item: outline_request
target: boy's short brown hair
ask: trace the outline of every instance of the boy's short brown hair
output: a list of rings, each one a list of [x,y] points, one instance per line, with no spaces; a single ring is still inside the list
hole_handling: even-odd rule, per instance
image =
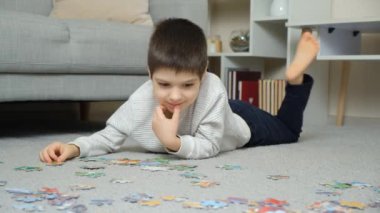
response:
[[[188,20],[177,18],[169,18],[158,23],[151,37],[149,46],[148,57],[148,65],[151,77],[152,77],[156,69],[165,68],[173,69],[177,72],[190,72],[198,75],[201,79],[207,67],[207,45],[205,36],[203,31],[200,27]]]

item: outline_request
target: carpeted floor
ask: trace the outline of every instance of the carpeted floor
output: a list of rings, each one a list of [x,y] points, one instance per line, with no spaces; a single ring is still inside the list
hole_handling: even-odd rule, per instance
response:
[[[380,208],[369,207],[380,201],[380,121],[368,119],[352,119],[342,128],[333,125],[319,126],[306,126],[300,142],[295,144],[242,149],[222,154],[213,158],[202,160],[179,160],[166,155],[147,153],[141,150],[138,145],[130,141],[123,147],[122,151],[97,158],[101,162],[84,162],[77,158],[58,167],[46,166],[39,161],[38,154],[39,150],[52,141],[68,141],[82,135],[86,135],[102,127],[102,125],[81,123],[43,122],[6,124],[1,124],[0,139],[0,181],[7,181],[0,185],[0,212],[20,212],[15,208],[30,207],[23,202],[16,200],[25,197],[8,193],[7,189],[25,189],[37,192],[44,187],[56,188],[62,193],[75,194],[80,196],[71,200],[86,207],[88,212],[213,212],[243,212],[251,208],[247,203],[239,204],[229,203],[227,207],[211,210],[182,207],[184,202],[202,202],[210,208],[226,205],[228,197],[246,198],[251,204],[271,198],[288,201],[287,209],[305,212],[310,205],[318,201],[357,201],[367,205],[364,210],[352,210],[356,212],[380,212]],[[169,164],[161,159],[161,168],[171,168],[167,171],[145,171],[141,165],[131,166],[109,164],[111,160],[126,158],[140,160],[154,159],[158,157],[169,158]],[[205,175],[200,179],[215,181],[220,184],[207,188],[203,188],[191,182],[199,180],[180,176],[188,171],[174,166],[181,164],[198,166],[189,174]],[[143,202],[131,203],[131,198],[134,193],[145,193],[151,195],[153,200],[161,201],[159,206],[142,206]],[[30,204],[43,207],[45,212],[56,212],[58,206],[54,206],[53,198],[41,197],[42,195],[34,194],[42,200]],[[347,189],[337,189],[322,184],[336,184],[336,181],[347,184],[356,181],[372,185],[361,185],[361,187],[346,184]],[[103,172],[105,176],[94,178],[77,176],[75,172]],[[113,199],[112,205],[95,206],[90,202],[97,199]],[[43,171],[16,171],[15,167],[34,166],[41,167]],[[78,184],[96,186],[93,190],[73,190],[69,187]],[[288,179],[274,180],[268,179],[268,175],[280,175],[289,176]],[[128,179],[131,183],[110,183],[113,178]],[[84,170],[81,166],[104,166],[99,170]],[[173,196],[187,200],[164,201],[165,196]],[[317,194],[326,191],[341,193],[338,195]]]

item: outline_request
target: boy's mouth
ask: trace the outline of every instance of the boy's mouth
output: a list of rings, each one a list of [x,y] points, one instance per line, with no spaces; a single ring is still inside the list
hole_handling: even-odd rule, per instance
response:
[[[166,107],[169,111],[174,112],[175,107],[181,107],[181,104],[173,104],[167,103]]]

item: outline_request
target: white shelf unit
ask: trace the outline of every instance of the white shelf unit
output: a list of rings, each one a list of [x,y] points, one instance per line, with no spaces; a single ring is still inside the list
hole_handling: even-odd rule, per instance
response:
[[[379,0],[363,0],[359,1],[351,0],[320,0],[316,1],[310,0],[290,0],[289,7],[291,9],[288,23],[289,31],[299,30],[301,28],[307,27],[316,29],[321,47],[320,54],[316,57],[320,61],[324,61],[325,65],[329,61],[343,61],[341,73],[341,79],[339,95],[337,107],[337,115],[336,124],[339,126],[343,125],[345,106],[345,100],[349,81],[350,61],[366,60],[380,60],[380,53],[363,50],[361,46],[362,34],[369,33],[380,34],[380,16],[377,9],[380,4]],[[318,84],[319,96],[329,95],[320,88],[328,87],[326,73],[322,79],[326,79],[326,81]]]
[[[210,35],[220,35],[223,43],[223,53],[214,53],[209,55],[210,66],[210,70],[218,74],[221,78],[223,82],[227,85],[227,74],[228,68],[239,68],[243,67],[258,71],[262,71],[262,78],[282,79],[287,65],[292,59],[300,33],[300,29],[287,28],[286,24],[291,16],[295,17],[299,14],[291,14],[295,12],[304,12],[306,11],[299,8],[295,11],[291,8],[302,4],[305,8],[314,3],[313,7],[318,6],[318,1],[293,2],[296,0],[289,0],[288,13],[289,15],[285,17],[271,17],[269,13],[272,0],[209,0],[210,16]],[[320,124],[325,125],[328,121],[328,92],[326,84],[315,84],[305,114],[305,124]],[[250,33],[250,45],[249,52],[237,53],[231,51],[228,44],[229,36],[232,31],[237,29],[248,29]],[[328,68],[327,64],[318,62],[310,68],[308,72],[312,74],[316,82],[327,82],[328,78]],[[316,10],[315,15],[330,12],[325,12],[325,6],[330,0],[318,0],[323,2],[323,7]],[[301,18],[298,20],[304,20],[312,11]]]
[[[223,46],[221,53],[209,53],[210,64],[219,69],[215,71],[226,84],[227,78],[227,72],[229,68],[248,68],[257,71],[262,71],[263,78],[282,78],[286,66],[287,44],[287,29],[285,25],[288,17],[273,17],[269,16],[271,1],[267,0],[236,0],[232,1],[214,0],[209,0],[210,10],[210,35],[221,35]],[[238,29],[249,30],[250,43],[248,52],[233,52],[229,47],[229,37],[231,32]],[[274,61],[275,66],[267,65]]]

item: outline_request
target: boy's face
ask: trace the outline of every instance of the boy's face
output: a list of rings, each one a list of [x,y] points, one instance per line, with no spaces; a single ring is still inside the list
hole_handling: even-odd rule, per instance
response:
[[[178,106],[181,110],[185,109],[195,101],[198,96],[200,88],[201,80],[198,75],[187,72],[175,72],[174,70],[166,68],[160,68],[154,72],[154,76],[151,76],[153,84],[153,92],[155,97],[158,101],[162,107],[173,114],[175,106]]]

